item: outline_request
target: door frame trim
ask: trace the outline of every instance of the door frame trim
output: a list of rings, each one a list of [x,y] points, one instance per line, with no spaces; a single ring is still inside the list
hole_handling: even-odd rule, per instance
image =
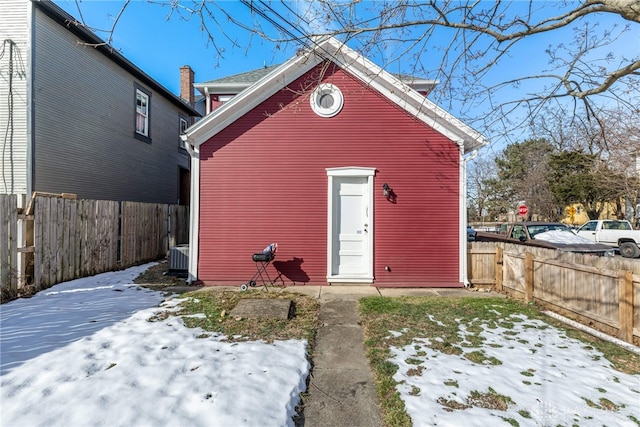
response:
[[[373,267],[373,239],[375,227],[374,216],[374,209],[373,184],[376,168],[364,167],[348,167],[326,168],[328,180],[327,189],[327,282],[335,284],[340,283],[353,283],[370,284],[374,282]],[[334,218],[333,213],[335,196],[333,191],[334,185],[334,177],[356,177],[367,178],[367,189],[369,216],[369,231],[367,234],[367,253],[365,254],[368,262],[367,271],[364,275],[354,276],[332,274],[332,265],[334,246],[334,241],[333,237],[334,229]]]

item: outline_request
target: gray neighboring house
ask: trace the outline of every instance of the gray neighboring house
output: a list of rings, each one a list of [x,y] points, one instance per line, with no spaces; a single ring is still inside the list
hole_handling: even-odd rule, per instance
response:
[[[192,105],[194,98],[192,89],[181,98],[173,94],[49,0],[0,0],[0,115],[0,193],[25,195],[27,200],[34,191],[54,193],[75,193],[79,198],[176,204],[189,204],[189,156],[181,146],[179,135],[199,114]],[[188,66],[180,68],[181,87],[192,87],[193,73]]]

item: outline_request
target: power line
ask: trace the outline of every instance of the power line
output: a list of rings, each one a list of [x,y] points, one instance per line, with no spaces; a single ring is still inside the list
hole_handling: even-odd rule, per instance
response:
[[[306,47],[308,47],[308,40],[309,38],[307,34],[301,31],[302,37],[294,34],[290,29],[285,27],[285,26],[269,16],[265,10],[255,6],[254,0],[241,0],[241,3],[270,23],[278,30],[290,37],[294,41],[296,41]],[[283,20],[286,25],[295,28],[293,24],[274,11],[271,7],[268,8]],[[259,3],[265,6],[264,2],[260,1]]]
[[[313,49],[324,52],[328,58],[335,56],[317,41],[318,40],[307,33],[291,22],[285,17],[262,0],[255,1],[253,0],[241,0],[241,3],[270,23],[277,29],[281,31],[295,41],[302,45],[304,48]],[[311,24],[295,12],[294,13],[295,16],[300,19],[308,25]],[[290,28],[295,29],[300,35],[294,34]],[[269,11],[277,17],[275,18],[269,17]],[[257,3],[261,4],[264,8],[257,7]],[[276,18],[284,22],[284,23],[277,22]],[[287,9],[292,9],[287,6]]]

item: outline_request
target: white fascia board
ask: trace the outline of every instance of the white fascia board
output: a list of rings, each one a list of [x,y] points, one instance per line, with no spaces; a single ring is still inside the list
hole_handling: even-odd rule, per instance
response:
[[[194,88],[198,89],[202,94],[206,87],[209,94],[237,94],[249,87],[252,84],[248,83],[220,83],[212,84],[200,83],[198,84],[194,84]]]
[[[253,108],[301,76],[324,59],[314,54],[306,54],[291,59],[237,95],[188,129],[186,133],[188,140],[193,144],[197,146],[201,145],[222,130],[243,116]]]
[[[348,71],[368,85],[382,93],[399,106],[422,121],[458,144],[463,144],[465,153],[486,144],[486,140],[481,134],[434,103],[395,77],[361,55],[332,38],[331,43],[333,59],[343,68]]]

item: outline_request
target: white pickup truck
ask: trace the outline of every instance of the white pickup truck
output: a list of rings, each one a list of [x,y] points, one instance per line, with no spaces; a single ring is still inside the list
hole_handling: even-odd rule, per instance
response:
[[[577,230],[577,234],[590,240],[619,248],[620,253],[623,257],[632,258],[640,257],[640,230],[633,230],[630,222],[625,220],[593,220],[586,223]]]

